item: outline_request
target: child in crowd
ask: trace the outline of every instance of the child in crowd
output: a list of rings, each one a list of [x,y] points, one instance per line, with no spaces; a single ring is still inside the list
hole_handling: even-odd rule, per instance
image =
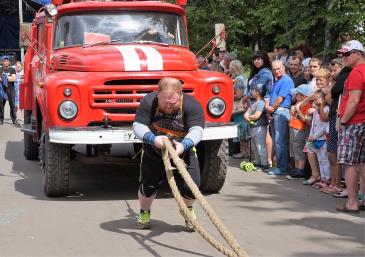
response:
[[[322,90],[324,92],[328,92],[330,87],[331,75],[330,70],[319,68],[314,70],[316,71],[313,73],[316,84],[315,88]],[[315,153],[311,151],[307,151],[308,162],[309,162],[312,175],[309,179],[302,183],[310,185],[316,182],[316,179],[320,180],[320,172],[317,157]],[[318,97],[317,97],[316,93],[312,93],[309,97],[306,98],[300,103],[296,106],[300,108],[301,105],[305,105],[309,103],[313,103]],[[329,120],[325,117],[328,114],[320,109],[319,112],[321,120],[325,122]],[[313,61],[315,62],[311,62],[313,66],[317,64],[317,60]]]
[[[266,147],[266,140],[267,120],[265,112],[265,104],[264,97],[266,93],[265,87],[261,84],[256,84],[253,88],[252,95],[255,99],[244,115],[245,119],[250,125],[251,146],[255,146],[255,151],[253,151],[255,154],[256,160],[259,159],[258,169],[265,172],[269,169],[267,148]]]
[[[312,122],[310,133],[305,146],[304,151],[310,153],[315,153],[319,166],[320,175],[320,179],[317,174],[312,173],[312,177],[307,180],[302,183],[304,184],[312,184],[314,188],[324,188],[328,186],[330,178],[330,165],[328,157],[327,147],[326,140],[326,134],[328,123],[321,120],[320,109],[328,113],[330,108],[326,105],[325,94],[320,90],[315,91],[315,98],[314,105],[316,109],[313,113]],[[312,181],[316,181],[314,185]]]
[[[292,94],[297,104],[291,107],[291,117],[289,122],[290,142],[291,142],[289,146],[290,152],[290,157],[294,158],[295,162],[295,167],[287,177],[289,179],[301,179],[305,177],[304,170],[305,165],[307,157],[303,150],[307,140],[310,128],[311,121],[308,116],[316,110],[312,107],[312,103],[308,103],[300,107],[298,111],[296,106],[300,103],[307,97],[312,94],[312,88],[307,84],[303,84],[292,90]]]

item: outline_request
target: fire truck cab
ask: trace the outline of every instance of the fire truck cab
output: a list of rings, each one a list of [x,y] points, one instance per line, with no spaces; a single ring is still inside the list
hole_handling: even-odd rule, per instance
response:
[[[181,80],[184,92],[193,96],[199,101],[205,112],[206,125],[202,142],[196,147],[201,169],[201,191],[217,192],[221,189],[225,180],[228,162],[228,138],[237,137],[237,126],[230,122],[233,99],[233,88],[231,79],[224,74],[198,69],[195,55],[189,51],[185,11],[186,1],[177,1],[176,5],[163,1],[109,1],[53,0],[51,4],[45,6],[37,13],[32,25],[29,46],[25,59],[25,76],[20,88],[20,106],[24,111],[24,154],[27,160],[39,160],[42,172],[44,191],[47,196],[64,196],[68,194],[69,182],[71,168],[70,161],[79,145],[85,145],[85,152],[78,152],[89,158],[110,157],[114,145],[120,144],[127,149],[120,162],[131,160],[141,146],[141,142],[134,136],[132,129],[133,120],[140,101],[145,95],[157,89],[158,81],[163,77],[174,77]]]

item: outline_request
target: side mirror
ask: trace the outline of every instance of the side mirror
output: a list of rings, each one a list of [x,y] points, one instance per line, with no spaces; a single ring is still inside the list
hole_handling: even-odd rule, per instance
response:
[[[57,15],[58,12],[57,7],[57,6],[53,4],[49,4],[44,7],[44,11],[47,16],[47,17],[51,18]]]

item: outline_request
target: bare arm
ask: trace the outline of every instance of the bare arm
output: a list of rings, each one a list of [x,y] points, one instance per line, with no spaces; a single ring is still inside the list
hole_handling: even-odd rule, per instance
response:
[[[16,79],[16,74],[10,74],[12,75],[8,76],[8,81],[10,82],[14,82]]]
[[[234,92],[234,100],[238,100],[242,98],[243,94],[243,90],[241,89],[235,89]]]
[[[312,117],[315,110],[314,108],[310,108],[307,113],[308,114],[303,117],[305,117],[305,121],[308,126],[311,126],[312,124]]]
[[[324,111],[325,103],[321,100],[323,99],[319,99],[317,100],[319,104],[319,108],[318,108],[320,119],[322,122],[326,122],[330,120],[329,119],[328,112],[326,112]]]
[[[249,120],[251,121],[255,121],[259,119],[262,114],[262,112],[260,111],[256,111],[255,114],[249,116]]]
[[[297,108],[298,109],[303,105],[305,105],[309,103],[314,101],[315,99],[315,94],[313,94],[307,97],[302,101],[298,103]]]
[[[250,122],[249,114],[251,111],[249,107],[248,109],[244,114],[244,119],[249,122]]]
[[[284,101],[284,98],[280,96],[278,96],[273,105],[272,106],[273,110],[274,108],[274,112],[278,107],[279,109],[280,104]]]
[[[362,92],[362,90],[349,90],[349,98],[343,115],[341,118],[340,122],[343,124],[348,122],[355,113],[359,104]]]
[[[268,114],[270,114],[274,112],[275,112],[275,110],[279,107],[282,102],[283,102],[284,98],[280,96],[279,95],[275,101],[272,106],[270,106],[268,101],[266,102],[265,100],[265,108]]]

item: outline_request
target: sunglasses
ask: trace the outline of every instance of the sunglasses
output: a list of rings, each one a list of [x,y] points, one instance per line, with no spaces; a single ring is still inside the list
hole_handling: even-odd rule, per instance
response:
[[[347,52],[346,52],[342,54],[344,57],[348,57],[349,56],[353,53],[359,52],[357,51],[349,51]]]

